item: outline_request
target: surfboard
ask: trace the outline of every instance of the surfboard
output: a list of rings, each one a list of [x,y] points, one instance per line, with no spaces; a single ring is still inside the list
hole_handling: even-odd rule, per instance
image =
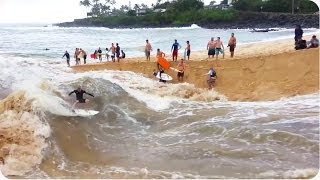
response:
[[[169,69],[170,68],[170,64],[166,59],[162,57],[158,57],[158,61],[157,59],[158,62],[164,70]]]
[[[160,76],[160,72],[158,72],[156,78],[168,81],[171,81],[173,78],[169,75],[165,73],[161,73],[161,78]]]
[[[73,112],[78,116],[85,116],[83,117],[87,116],[91,116],[95,115],[99,113],[99,111],[92,110],[80,109],[74,109]]]

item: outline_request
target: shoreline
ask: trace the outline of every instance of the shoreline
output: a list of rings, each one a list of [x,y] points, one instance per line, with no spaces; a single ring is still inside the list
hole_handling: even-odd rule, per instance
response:
[[[188,67],[185,73],[185,82],[193,84],[197,87],[202,88],[207,88],[206,78],[203,74],[207,73],[208,69],[212,66],[216,69],[218,77],[215,90],[224,95],[230,100],[237,101],[262,101],[277,100],[286,97],[315,93],[319,91],[319,48],[299,50],[297,51],[293,49],[292,40],[285,39],[283,40],[261,43],[256,43],[237,46],[235,53],[235,58],[231,59],[227,51],[225,59],[219,59],[218,61],[211,59],[207,60],[206,51],[192,52],[190,61],[187,62]],[[74,72],[110,70],[131,71],[137,73],[141,73],[150,78],[154,78],[152,74],[153,69],[156,69],[156,64],[155,57],[152,57],[150,62],[146,61],[145,58],[129,58],[116,63],[110,62],[72,66]],[[177,83],[176,73],[169,70],[165,71],[175,79],[169,83]],[[177,63],[172,61],[169,58],[171,66],[175,67]],[[310,38],[306,35],[305,39]],[[217,68],[217,62],[220,66]]]

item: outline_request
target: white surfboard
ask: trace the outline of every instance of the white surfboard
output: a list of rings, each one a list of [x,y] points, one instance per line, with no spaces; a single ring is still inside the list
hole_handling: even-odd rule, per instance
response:
[[[74,113],[79,116],[91,116],[95,115],[99,113],[99,111],[92,110],[80,109],[74,109]]]
[[[171,81],[173,78],[169,75],[165,73],[161,73],[161,78],[160,76],[160,72],[158,72],[156,78],[168,81]]]

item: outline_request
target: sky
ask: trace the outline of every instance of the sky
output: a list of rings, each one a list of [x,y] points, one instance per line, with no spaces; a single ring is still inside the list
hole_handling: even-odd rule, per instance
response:
[[[87,9],[79,5],[80,0],[0,0],[0,23],[56,23],[60,22],[73,21],[74,19],[87,17],[86,16]],[[156,0],[130,0],[132,5],[144,3],[150,6],[152,3],[156,3]],[[119,7],[124,4],[129,4],[129,0],[116,0],[118,8]],[[205,4],[209,4],[210,0],[203,0]],[[318,3],[320,0],[312,0]],[[218,2],[221,0],[215,0]]]
[[[56,23],[60,22],[73,21],[74,19],[86,17],[86,8],[79,5],[80,0],[0,0],[0,23]],[[130,0],[132,5],[144,3],[150,6],[152,3],[156,3],[156,0]],[[118,6],[125,4],[129,4],[129,0],[116,0]],[[212,0],[204,0],[205,4],[207,4]]]

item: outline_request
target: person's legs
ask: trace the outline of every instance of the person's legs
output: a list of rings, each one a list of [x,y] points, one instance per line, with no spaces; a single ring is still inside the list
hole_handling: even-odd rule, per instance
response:
[[[70,59],[67,59],[67,64],[69,68],[70,66]]]
[[[86,64],[86,60],[87,56],[85,54],[84,56],[84,64]]]

